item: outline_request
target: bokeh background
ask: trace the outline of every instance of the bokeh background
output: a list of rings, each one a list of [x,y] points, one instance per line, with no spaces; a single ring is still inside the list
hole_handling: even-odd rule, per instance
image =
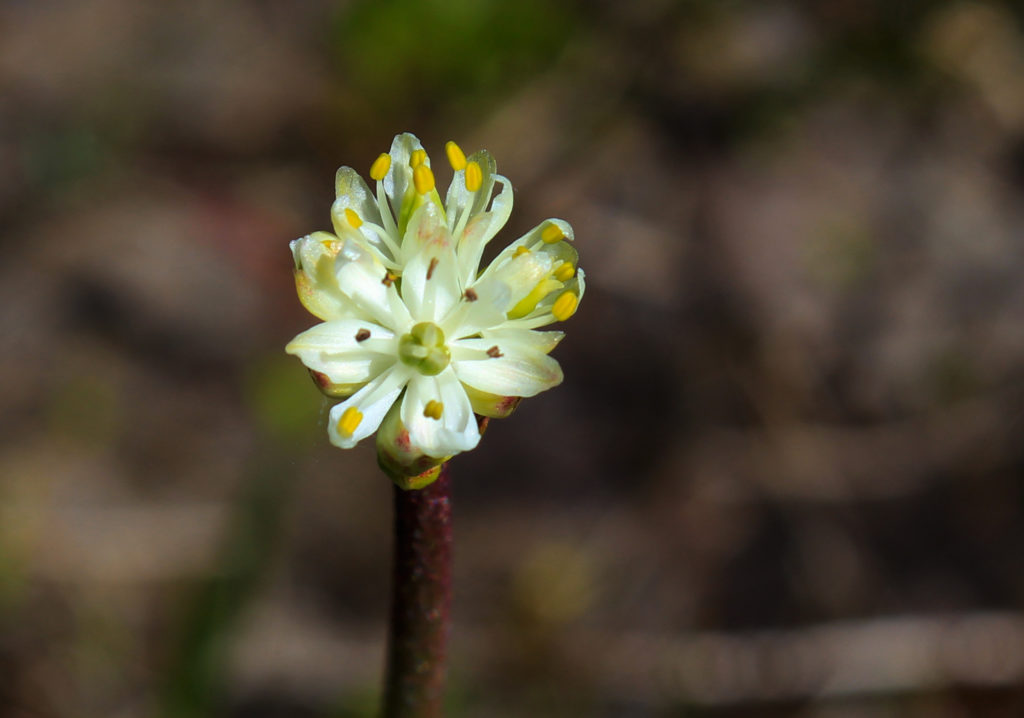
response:
[[[491,150],[517,190],[506,242],[549,215],[572,222],[590,288],[557,353],[567,381],[491,427],[480,449],[455,460],[456,584],[450,689],[450,716],[918,718],[1024,715],[1024,27],[1019,3],[861,0],[669,0],[545,2],[541,0],[219,0],[3,0],[0,19],[0,715],[25,718],[373,716],[380,686],[389,580],[391,486],[376,469],[372,445],[343,453],[326,443],[326,404],[283,344],[314,321],[295,300],[287,241],[328,225],[335,167],[348,163],[363,172],[399,131],[416,132],[442,167],[444,141]]]

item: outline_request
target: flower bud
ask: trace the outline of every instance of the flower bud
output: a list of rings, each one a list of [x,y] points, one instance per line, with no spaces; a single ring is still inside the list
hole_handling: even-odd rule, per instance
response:
[[[523,398],[516,396],[502,396],[481,391],[465,384],[464,388],[470,401],[474,413],[484,417],[493,418],[505,418],[512,414]]]
[[[413,445],[408,431],[401,419],[400,410],[401,402],[396,402],[388,412],[377,432],[376,439],[379,466],[399,487],[407,490],[423,488],[436,480],[440,472],[441,465],[451,457],[432,457],[425,454],[417,446]]]

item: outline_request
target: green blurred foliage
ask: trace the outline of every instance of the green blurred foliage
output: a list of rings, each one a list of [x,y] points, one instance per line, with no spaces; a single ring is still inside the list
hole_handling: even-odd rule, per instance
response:
[[[457,109],[478,108],[477,104],[503,96],[516,84],[550,66],[559,55],[573,31],[575,20],[573,9],[565,4],[531,0],[510,3],[499,0],[362,0],[337,15],[332,41],[339,72],[377,108],[378,116],[410,109],[416,111],[454,104]]]

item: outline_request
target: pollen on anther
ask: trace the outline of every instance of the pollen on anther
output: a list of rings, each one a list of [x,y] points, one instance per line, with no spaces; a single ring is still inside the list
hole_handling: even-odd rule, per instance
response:
[[[417,149],[412,152],[410,159],[410,166],[415,169],[417,167],[424,164],[427,157],[426,151],[422,149]]]
[[[531,251],[525,245],[521,245],[517,247],[514,253],[514,257],[519,257],[523,255],[527,254]]]
[[[337,423],[337,429],[340,434],[346,437],[351,437],[360,424],[363,418],[363,413],[356,407],[350,405],[342,414]]]
[[[421,195],[426,194],[435,188],[435,179],[429,167],[424,164],[421,164],[413,168],[413,181],[417,193]]]
[[[468,163],[465,168],[465,185],[468,192],[476,192],[482,187],[482,171],[479,163],[474,161]]]
[[[435,400],[429,400],[426,404],[423,411],[423,416],[436,420],[440,420],[442,415],[444,406],[442,402]]]
[[[552,315],[559,321],[564,321],[571,317],[575,312],[578,301],[577,297],[572,291],[567,291],[557,298],[551,309]]]
[[[560,227],[555,224],[549,224],[541,231],[541,239],[546,243],[554,243],[563,240],[565,236]]]
[[[398,277],[399,276],[390,271],[386,271],[381,283],[387,286],[391,286]]]
[[[352,228],[358,229],[363,223],[363,221],[355,211],[350,208],[345,208],[344,213],[347,221]]]
[[[362,328],[357,331],[355,338],[356,342],[362,342],[370,338],[371,333],[368,329]]]
[[[473,288],[469,288],[465,290],[464,296],[467,301],[473,302],[478,300],[478,294]]]
[[[486,353],[489,357],[494,358],[499,358],[504,356],[497,345],[488,348]]]
[[[370,175],[373,180],[380,181],[384,179],[390,169],[391,159],[390,155],[386,153],[381,153],[373,163],[370,169]]]
[[[426,274],[426,279],[428,280],[432,279],[433,274],[439,263],[439,258],[435,257],[431,258]]]
[[[565,282],[572,278],[575,274],[575,268],[571,262],[564,262],[554,271],[554,276],[558,281]]]
[[[467,163],[465,155],[459,145],[453,141],[448,141],[445,146],[446,155],[453,170],[458,171],[464,169]]]

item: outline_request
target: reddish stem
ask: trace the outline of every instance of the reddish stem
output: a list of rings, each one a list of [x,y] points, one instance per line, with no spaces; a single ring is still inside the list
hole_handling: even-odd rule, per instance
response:
[[[449,470],[445,463],[436,482],[418,490],[394,489],[395,526],[393,590],[384,709],[384,718],[441,718],[446,664],[446,647],[450,621],[451,585],[451,496]]]

